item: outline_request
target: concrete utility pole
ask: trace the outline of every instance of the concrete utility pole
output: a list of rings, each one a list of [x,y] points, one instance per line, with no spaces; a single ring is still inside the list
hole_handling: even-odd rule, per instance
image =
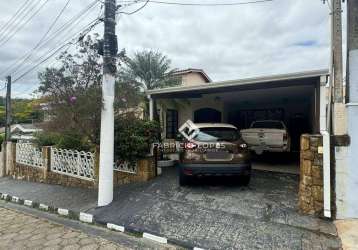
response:
[[[342,36],[342,13],[341,0],[332,0],[332,37],[333,61],[334,95],[334,99],[335,103],[343,103],[343,69]]]
[[[347,133],[346,128],[346,117],[345,113],[346,109],[343,100],[343,63],[342,40],[342,7],[341,0],[332,0],[332,12],[331,16],[332,20],[331,22],[332,28],[332,65],[331,76],[333,80],[333,100],[334,104],[333,109],[333,135],[344,135]]]
[[[115,21],[116,11],[116,0],[105,0],[104,5],[105,5],[104,14],[104,31],[103,54],[103,83],[102,87],[103,105],[101,116],[100,152],[99,175],[98,198],[98,206],[105,206],[111,203],[113,199],[113,175],[114,153],[114,111],[113,107],[116,66],[117,40],[115,33],[116,19]]]
[[[358,186],[358,172],[357,163],[358,141],[358,132],[357,128],[358,124],[358,0],[349,0],[347,3],[348,16],[347,21],[348,22],[347,29],[348,29],[347,36],[348,43],[347,50],[347,82],[348,96],[347,100],[348,126],[348,133],[350,137],[350,143],[347,156],[347,169],[346,192],[346,208],[343,215],[344,217],[353,218],[358,218],[358,198],[357,194]]]
[[[6,87],[7,85],[6,100],[6,118],[5,135],[5,139],[6,141],[10,141],[11,139],[11,76],[8,76],[7,78],[7,82]]]

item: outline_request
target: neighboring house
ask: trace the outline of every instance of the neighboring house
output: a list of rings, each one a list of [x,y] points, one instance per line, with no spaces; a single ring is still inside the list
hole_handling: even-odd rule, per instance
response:
[[[11,126],[11,139],[15,140],[19,140],[28,141],[35,139],[34,134],[42,131],[43,130],[36,125],[34,124],[16,124]]]
[[[40,103],[41,110],[43,111],[43,116],[44,114],[43,121],[46,122],[51,121],[53,118],[53,113],[52,115],[50,111],[50,107],[49,103],[45,102],[47,103]]]
[[[184,86],[192,86],[201,84],[206,83],[210,83],[212,82],[208,75],[201,69],[196,69],[188,68],[190,69],[180,70],[179,70],[173,73],[174,76],[182,78],[181,79],[181,85]]]

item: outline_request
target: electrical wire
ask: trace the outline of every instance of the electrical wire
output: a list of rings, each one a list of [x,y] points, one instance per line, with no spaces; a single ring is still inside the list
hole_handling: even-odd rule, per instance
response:
[[[45,57],[44,58],[33,66],[18,77],[15,80],[14,79],[12,83],[16,83],[18,81],[48,60],[59,52],[64,48],[67,46],[72,46],[70,45],[76,44],[80,41],[77,37],[75,38],[71,37],[70,39],[67,39],[66,43],[51,51],[51,52],[44,55],[41,57]],[[83,32],[79,35],[80,38],[84,36],[89,32],[96,26],[104,20],[95,19],[88,25],[87,25]],[[77,38],[77,40],[75,43],[73,42],[72,41]]]
[[[64,33],[66,30],[69,34],[75,26],[80,22],[82,21],[81,18],[86,14],[95,6],[99,3],[95,0],[88,5],[82,10],[74,16],[67,21],[55,31],[44,41],[42,41],[42,44],[35,49],[39,50],[43,48],[51,42],[59,38],[61,33]],[[9,69],[17,68],[22,66],[23,65],[18,63],[22,60],[22,58],[18,59],[18,60],[5,70],[0,73],[1,75],[5,73],[5,72],[9,72]],[[30,54],[32,50],[29,50],[26,54]]]
[[[190,6],[204,6],[208,7],[223,6],[231,6],[244,5],[262,3],[267,2],[271,2],[274,0],[258,0],[242,2],[224,3],[187,3],[175,2],[161,1],[153,0],[149,0],[150,3],[167,5],[171,5]],[[122,1],[125,2],[133,2],[131,3],[140,2],[144,2],[144,0],[139,0],[141,1]]]
[[[22,15],[21,14],[26,7],[27,4],[30,3],[31,0],[27,0],[27,1],[22,4],[24,5],[21,5],[21,6],[9,20],[3,24],[0,28],[0,32],[2,35],[12,22],[16,19],[18,15]]]
[[[51,31],[64,12],[67,8],[71,0],[67,0],[67,1],[64,6],[51,24],[48,29],[35,46],[27,55],[20,63],[22,65],[28,61],[31,57],[33,53],[41,44],[45,39],[47,36]],[[22,67],[16,67],[16,70],[11,74],[14,74]],[[14,63],[16,64],[20,61],[18,61]]]
[[[4,31],[1,32],[0,37],[0,42],[4,40],[12,31],[16,29],[16,27],[24,21],[24,20],[32,11],[42,0],[38,0],[35,2],[30,2],[30,4],[21,10],[15,20],[14,20],[10,23],[9,24]]]
[[[40,8],[37,9],[29,18],[16,29],[15,30],[9,37],[0,43],[0,47],[1,47],[5,44],[18,32],[32,20],[41,10],[48,2],[50,0],[47,0],[41,4]]]
[[[119,12],[119,14],[123,14],[130,15],[134,14],[138,12],[147,6],[150,1],[151,0],[146,0],[146,1],[141,7],[134,11],[130,12]]]

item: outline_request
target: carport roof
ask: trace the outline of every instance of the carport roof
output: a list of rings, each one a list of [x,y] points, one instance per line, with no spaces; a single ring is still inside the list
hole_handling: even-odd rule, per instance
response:
[[[270,88],[292,86],[300,85],[315,84],[320,77],[329,75],[329,71],[325,69],[326,70],[320,70],[300,72],[295,73],[274,75],[254,78],[249,78],[234,80],[215,82],[191,86],[182,86],[150,90],[145,93],[154,98],[161,98],[200,97],[201,94],[206,94],[239,90],[246,90],[264,88]]]

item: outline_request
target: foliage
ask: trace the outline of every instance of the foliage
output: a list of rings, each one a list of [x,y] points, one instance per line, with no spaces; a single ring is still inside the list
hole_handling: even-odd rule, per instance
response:
[[[63,133],[42,132],[35,135],[36,139],[35,142],[39,147],[48,146],[54,146],[58,148],[69,149],[88,151],[92,149],[90,143],[89,145],[88,141],[84,140],[81,135],[72,131],[67,131]]]
[[[12,123],[29,123],[38,122],[42,120],[43,116],[43,112],[40,108],[39,104],[39,100],[23,99],[13,99],[11,103],[12,103]],[[0,127],[5,126],[6,121],[6,117],[5,104],[4,98],[0,97]]]
[[[124,116],[122,117],[118,116],[116,120],[115,125],[115,154],[118,159],[116,160],[122,160],[133,161],[145,157],[150,151],[150,147],[152,143],[158,140],[158,136],[160,131],[159,124],[156,122],[144,120],[136,119],[133,117]]]
[[[136,52],[132,58],[127,58],[125,61],[125,67],[121,73],[125,78],[137,83],[139,85],[145,90],[150,89],[161,88],[166,87],[175,86],[180,84],[180,79],[174,76],[173,77],[174,70],[171,69],[171,61],[164,55],[159,52],[155,52],[150,50],[148,51]]]
[[[0,134],[0,148],[5,139],[5,134]]]
[[[93,39],[89,36],[79,43],[78,53],[73,55],[68,52],[63,52],[58,59],[62,65],[58,68],[47,68],[39,74],[40,83],[39,92],[43,94],[48,99],[49,109],[53,118],[47,127],[47,131],[62,133],[67,133],[67,131],[77,131],[78,135],[84,138],[88,138],[92,144],[99,144],[99,133],[101,105],[102,101],[101,94],[101,73],[102,67],[99,56],[96,49],[97,36]]]

